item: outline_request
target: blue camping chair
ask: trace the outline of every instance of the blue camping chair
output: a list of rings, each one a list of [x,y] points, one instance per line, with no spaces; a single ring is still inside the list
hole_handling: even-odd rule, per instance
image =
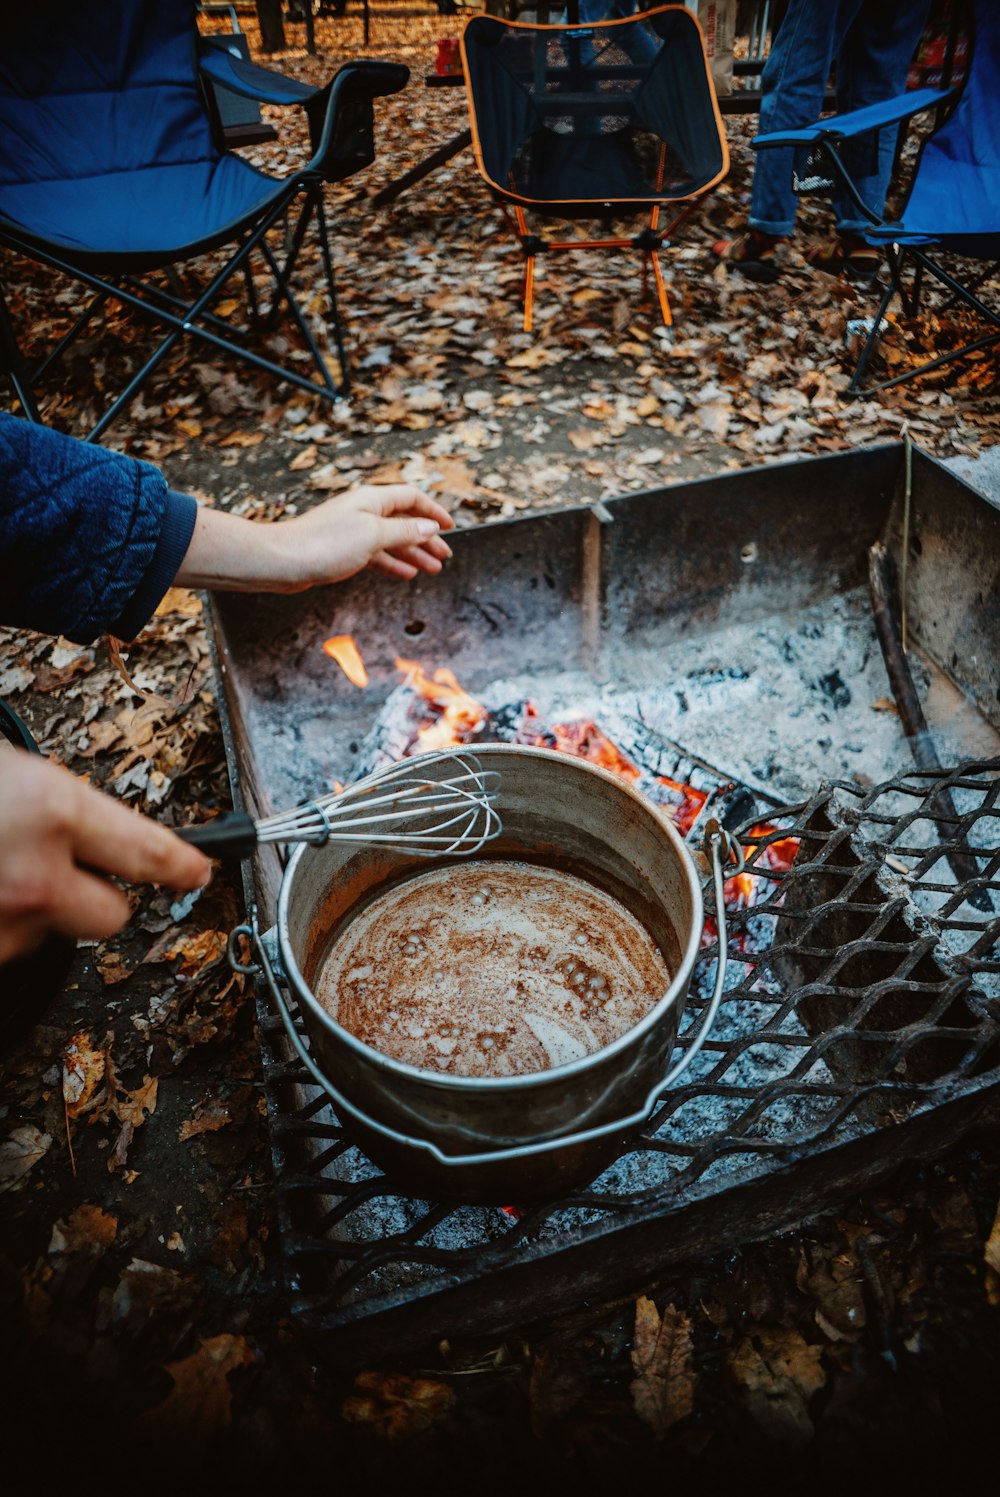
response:
[[[72,327],[37,368],[29,370],[17,344],[1,285],[17,273],[13,264],[0,265],[0,369],[8,373],[26,416],[40,421],[34,390],[39,381],[110,299],[157,322],[165,334],[151,355],[98,420],[89,439],[101,436],[184,334],[236,354],[259,369],[332,400],[346,391],[348,380],[323,200],[323,185],[345,179],[374,160],[373,99],[402,89],[409,73],[402,65],[372,62],[345,64],[327,86],[317,90],[246,62],[198,37],[195,0],[36,0],[5,10],[0,65],[0,244],[76,278],[94,293]],[[308,118],[313,155],[306,165],[281,179],[265,173],[226,149],[212,85],[271,104],[302,104]],[[331,372],[290,285],[310,223],[314,223],[321,250],[330,322],[340,366],[339,380]],[[253,332],[272,327],[285,307],[308,348],[319,380],[277,363],[250,345]],[[212,311],[238,271],[244,276],[248,303],[247,325],[237,328]],[[221,248],[226,263],[209,265],[198,290],[186,294],[176,269]],[[267,310],[258,305],[249,261],[252,253],[262,257],[274,280]],[[299,198],[301,207],[293,228],[283,220]],[[286,231],[280,247],[267,238],[277,225]]]
[[[809,181],[822,157],[821,178],[833,171],[871,225],[866,240],[886,250],[890,276],[847,392],[863,395],[894,386],[1000,341],[1000,313],[977,295],[1000,267],[1000,3],[996,0],[970,0],[970,17],[973,29],[971,63],[962,89],[919,89],[879,104],[828,119],[800,130],[775,132],[754,140],[755,148],[798,147],[800,159],[795,174]],[[907,317],[917,314],[924,273],[938,280],[956,301],[974,310],[992,329],[989,333],[900,375],[862,388],[863,375],[883,329],[883,319],[895,295],[899,295]],[[863,148],[862,139],[885,127],[898,128],[900,122],[928,108],[939,108],[944,116],[922,146],[906,202],[898,221],[880,219],[861,198],[851,180],[851,155]],[[964,284],[928,252],[928,248],[987,263]],[[903,277],[908,263],[914,268],[909,287]]]

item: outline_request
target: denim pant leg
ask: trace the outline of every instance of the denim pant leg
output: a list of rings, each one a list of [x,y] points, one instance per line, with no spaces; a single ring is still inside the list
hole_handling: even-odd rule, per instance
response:
[[[792,0],[774,42],[763,73],[759,134],[811,125],[819,117],[832,60],[865,0]],[[788,235],[793,231],[797,200],[792,190],[792,174],[795,152],[790,149],[764,149],[757,154],[748,220],[750,226],[770,235]]]
[[[837,63],[837,112],[859,109],[904,93],[908,71],[930,8],[930,0],[868,0],[845,37]],[[894,158],[899,126],[889,126],[875,134],[862,137],[842,150],[842,159],[863,201],[878,215],[882,213]],[[860,234],[871,225],[846,193],[834,191],[833,203],[838,231]]]
[[[637,4],[637,0],[579,0],[579,16],[581,25],[607,20],[611,21],[623,19],[646,7]],[[652,62],[660,49],[656,36],[642,26],[621,27],[617,39],[622,48],[633,62],[643,65]],[[593,48],[584,43],[580,53],[586,63],[593,61]]]

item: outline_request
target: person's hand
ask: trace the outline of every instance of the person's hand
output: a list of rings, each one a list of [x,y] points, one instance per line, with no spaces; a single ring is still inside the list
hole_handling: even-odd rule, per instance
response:
[[[436,575],[453,552],[439,532],[451,529],[454,523],[447,510],[413,485],[364,485],[331,499],[301,516],[281,523],[274,538],[283,544],[293,569],[305,572],[298,585],[303,587],[342,580],[368,567],[407,581],[421,572]]]
[[[452,553],[439,531],[451,529],[454,522],[444,508],[413,485],[372,485],[359,487],[324,502],[303,515],[276,522],[254,522],[209,508],[199,510],[195,531],[176,580],[181,586],[238,591],[296,592],[318,585],[340,581],[369,566],[397,579],[409,580],[421,572],[434,576]]]
[[[35,948],[50,929],[78,939],[104,939],[124,927],[131,911],[125,894],[110,881],[112,874],[130,881],[163,884],[182,891],[204,887],[211,872],[209,861],[163,826],[131,810],[40,757],[0,744],[0,963]]]

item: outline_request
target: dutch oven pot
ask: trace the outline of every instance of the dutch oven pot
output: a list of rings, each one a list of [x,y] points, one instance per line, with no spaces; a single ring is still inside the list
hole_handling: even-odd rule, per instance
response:
[[[648,928],[665,957],[673,979],[639,1023],[609,1045],[587,1057],[544,1071],[496,1078],[464,1077],[417,1069],[365,1045],[337,1023],[315,998],[311,985],[340,928],[388,886],[428,868],[428,860],[332,843],[296,848],[282,877],[276,926],[261,937],[254,925],[238,927],[230,939],[231,961],[242,971],[263,971],[292,1043],[316,1082],[327,1092],[345,1129],[376,1163],[428,1196],[490,1205],[556,1196],[604,1169],[697,1052],[711,1025],[723,990],[725,966],[723,867],[733,846],[716,821],[709,822],[705,841],[713,874],[721,946],[715,988],[699,1028],[676,1065],[669,1066],[704,926],[702,892],[694,858],[670,821],[623,780],[592,764],[559,752],[506,745],[485,745],[475,750],[484,768],[499,773],[498,809],[504,832],[490,847],[490,855],[545,863],[586,878],[618,899]],[[234,943],[244,935],[253,938],[260,966],[240,966]],[[283,984],[294,994],[308,1047],[289,1010]]]

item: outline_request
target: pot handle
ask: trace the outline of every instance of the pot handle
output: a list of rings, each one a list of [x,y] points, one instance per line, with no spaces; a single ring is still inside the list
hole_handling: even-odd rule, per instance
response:
[[[251,912],[251,925],[237,927],[230,938],[231,950],[236,936],[248,936],[256,947],[260,965],[239,964],[238,971],[262,973],[293,1048],[316,1084],[327,1094],[338,1113],[354,1119],[390,1141],[431,1154],[439,1164],[456,1168],[513,1161],[584,1144],[643,1125],[663,1091],[671,1086],[699,1053],[715,1021],[725,987],[727,965],[724,881],[744,867],[742,850],[738,842],[713,818],[707,823],[703,841],[711,871],[719,946],[716,976],[711,997],[702,1014],[699,1029],[676,1064],[653,1087],[641,1107],[628,1116],[572,1134],[494,1150],[461,1155],[446,1154],[436,1144],[399,1131],[359,1111],[331,1082],[315,1063],[293,1019],[256,920],[256,911]],[[731,856],[736,862],[728,867]]]

